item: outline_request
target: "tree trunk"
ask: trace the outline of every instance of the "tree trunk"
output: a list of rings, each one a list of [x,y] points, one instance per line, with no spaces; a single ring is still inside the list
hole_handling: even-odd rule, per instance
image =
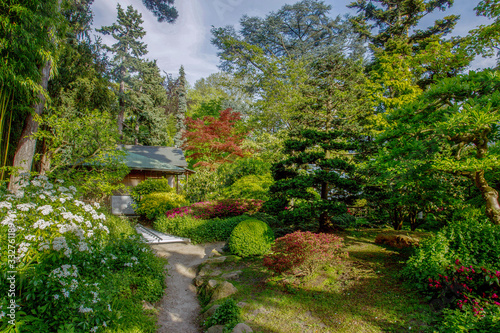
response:
[[[50,171],[51,159],[51,153],[50,153],[45,140],[43,140],[43,153],[41,157],[40,164],[40,172],[39,170],[40,175],[45,175]]]
[[[319,220],[319,231],[322,232],[328,232],[333,230],[331,223],[330,218],[328,211],[324,210],[320,215]],[[328,200],[328,183],[324,182],[321,185],[321,199],[323,202]]]
[[[135,137],[134,144],[137,145],[139,144],[139,132],[140,128],[139,117],[137,117],[135,127]]]
[[[394,208],[392,211],[392,223],[394,230],[401,230],[403,226],[403,213],[400,212],[398,208]]]
[[[18,143],[12,167],[17,168],[18,173],[11,175],[9,186],[9,190],[14,193],[18,191],[19,189],[20,174],[25,174],[31,171],[36,145],[36,140],[31,136],[37,132],[39,124],[34,119],[34,115],[30,114],[27,118],[25,124],[19,143]],[[51,66],[51,61],[47,61],[42,69],[41,87],[47,92]],[[38,95],[39,102],[34,105],[34,113],[37,115],[41,115],[43,111],[46,102],[45,97],[41,94]]]
[[[119,112],[117,120],[118,132],[120,136],[120,140],[123,141],[123,126],[125,110],[125,103],[124,96],[125,84],[123,80],[120,82],[119,95]]]
[[[476,186],[481,192],[482,196],[486,203],[486,214],[492,223],[500,226],[500,206],[498,200],[498,192],[488,184],[484,176],[484,170],[476,171],[474,181]]]

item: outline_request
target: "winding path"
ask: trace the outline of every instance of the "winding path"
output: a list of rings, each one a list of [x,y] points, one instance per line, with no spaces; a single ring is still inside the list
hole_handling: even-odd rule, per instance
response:
[[[200,307],[196,295],[196,290],[192,282],[195,276],[196,271],[196,267],[206,259],[213,249],[220,249],[224,243],[220,242],[207,244],[195,245],[180,243],[170,243],[151,246],[156,251],[158,256],[164,257],[168,259],[168,274],[166,280],[167,289],[164,297],[161,302],[161,307],[158,319],[159,333],[199,333],[200,329],[197,320],[200,311]]]

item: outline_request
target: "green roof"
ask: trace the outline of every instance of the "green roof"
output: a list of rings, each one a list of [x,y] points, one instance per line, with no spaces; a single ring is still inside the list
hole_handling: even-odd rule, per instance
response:
[[[184,168],[178,167],[168,163],[158,161],[158,160],[154,159],[127,151],[127,154],[124,159],[125,164],[131,169],[140,170],[146,170],[165,171],[177,173],[181,174],[185,172]]]

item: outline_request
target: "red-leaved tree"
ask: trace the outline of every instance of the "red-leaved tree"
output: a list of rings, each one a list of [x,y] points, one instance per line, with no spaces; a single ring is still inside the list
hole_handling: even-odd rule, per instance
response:
[[[233,162],[238,157],[242,157],[246,154],[241,147],[242,142],[248,134],[247,130],[236,127],[236,123],[241,120],[240,112],[234,112],[229,108],[221,111],[218,118],[211,116],[206,116],[201,119],[193,119],[187,116],[185,122],[186,126],[186,130],[183,136],[184,142],[182,148],[190,153],[187,157],[196,160],[195,167],[202,166],[214,169],[219,165],[223,163]]]

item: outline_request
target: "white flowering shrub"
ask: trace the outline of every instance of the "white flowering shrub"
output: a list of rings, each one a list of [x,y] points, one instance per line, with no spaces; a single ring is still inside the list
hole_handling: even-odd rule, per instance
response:
[[[112,327],[117,328],[127,311],[143,312],[137,306],[143,300],[156,301],[162,296],[164,288],[164,274],[163,265],[139,235],[124,236],[110,235],[105,216],[97,203],[91,204],[79,200],[77,189],[71,186],[65,187],[62,181],[51,182],[45,177],[38,177],[24,183],[20,192],[15,195],[0,195],[0,282],[0,332],[15,330],[3,321],[9,301],[7,275],[16,270],[16,303],[19,307],[17,322],[29,332],[100,332]],[[113,311],[113,305],[124,301],[121,291],[131,290],[131,286],[140,291],[126,297],[134,304],[117,311]]]

